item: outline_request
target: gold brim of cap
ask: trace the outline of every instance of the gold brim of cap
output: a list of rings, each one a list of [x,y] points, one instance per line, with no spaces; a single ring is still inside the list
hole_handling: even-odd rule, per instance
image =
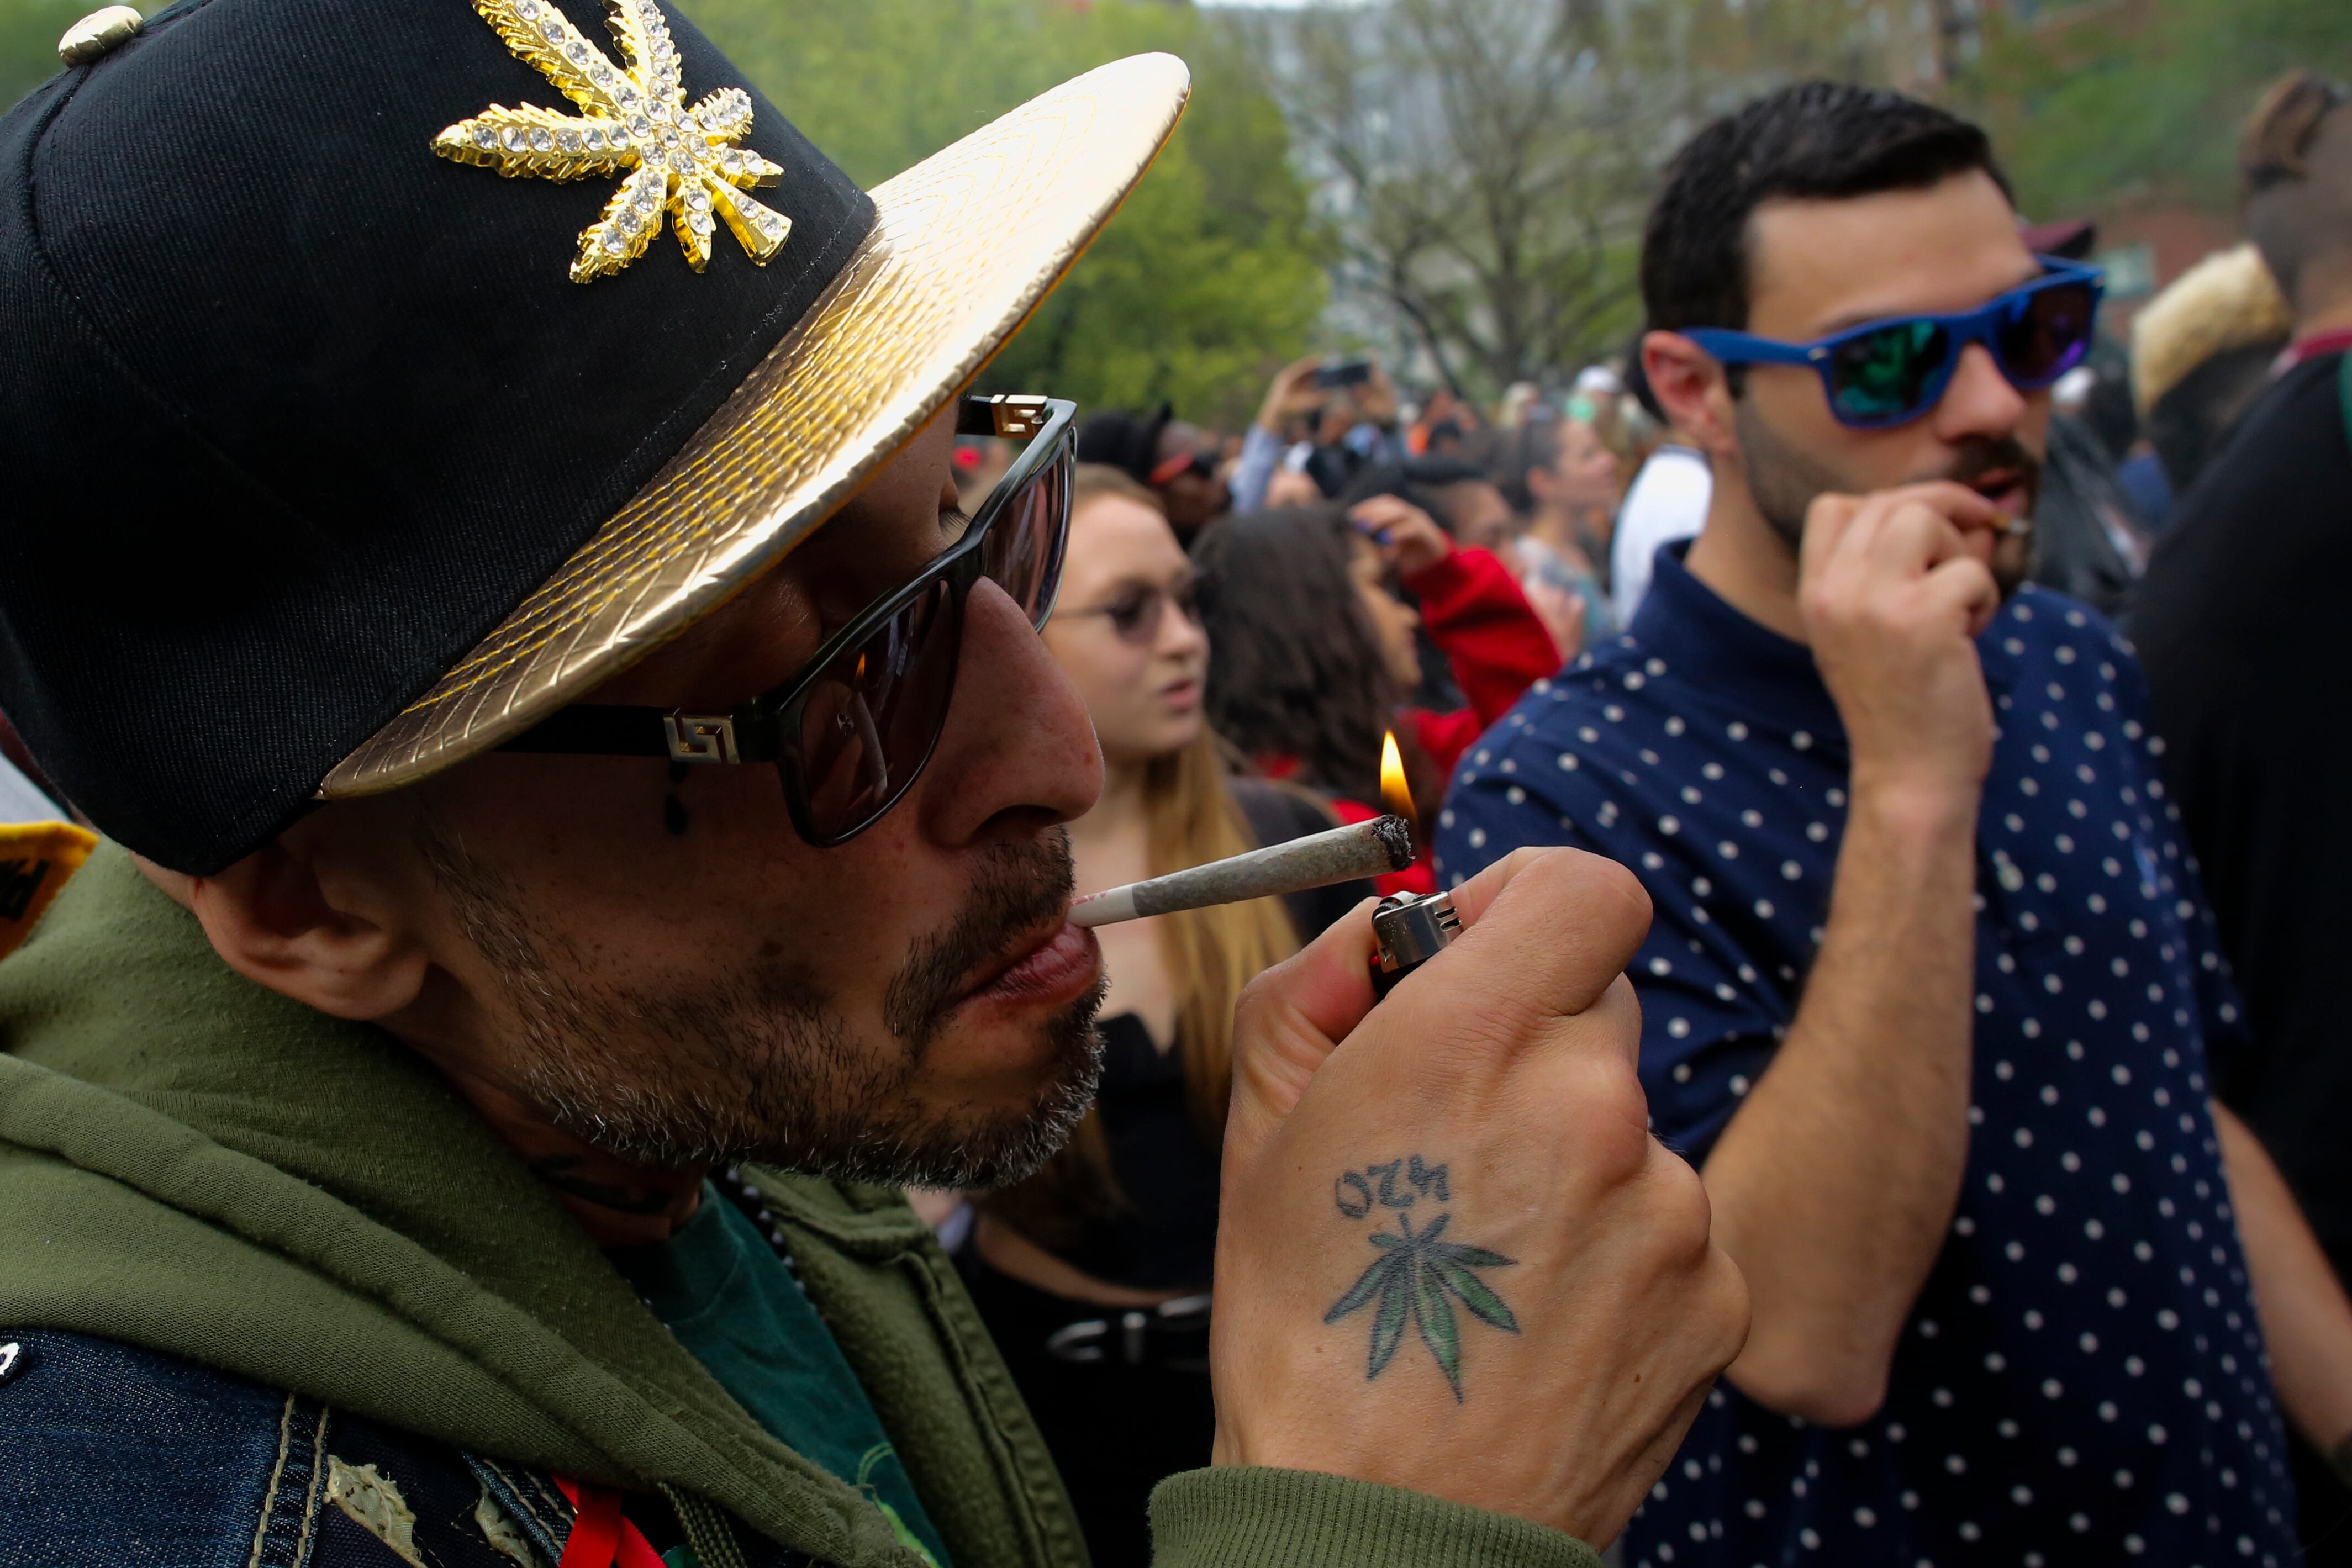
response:
[[[929,423],[1020,326],[1139,181],[1171,131],[1190,90],[1183,62],[1160,53],[1113,62],[1047,92],[875,189],[875,227],[834,283],[654,479],[453,669],[326,776],[319,799],[350,798],[401,788],[503,743],[619,673],[764,573]]]

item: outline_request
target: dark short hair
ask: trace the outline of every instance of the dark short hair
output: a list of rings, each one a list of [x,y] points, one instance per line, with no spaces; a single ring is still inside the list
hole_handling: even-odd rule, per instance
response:
[[[2308,154],[2323,120],[2350,99],[2345,88],[2310,70],[2291,71],[2270,85],[2251,115],[2241,142],[2239,162],[2245,194],[2252,197],[2284,183],[2305,178],[2310,172]]]
[[[1427,513],[1449,536],[1459,535],[1459,523],[1442,492],[1452,485],[1466,482],[1490,483],[1486,469],[1467,460],[1444,456],[1423,456],[1367,465],[1350,477],[1337,499],[1345,507],[1379,496],[1394,496]]]
[[[1755,208],[1774,198],[1842,199],[1930,186],[1955,174],[1981,170],[2011,194],[1982,129],[1931,105],[1889,91],[1811,80],[1779,89],[1704,126],[1676,154],[1645,225],[1640,278],[1649,328],[1669,331],[1693,327],[1746,328],[1750,307],[1747,229]]]
[[[1661,426],[1670,425],[1671,422],[1649,381],[1642,352],[1642,332],[1637,329],[1624,353],[1625,368],[1622,379],[1627,392],[1649,417]]]
[[[1097,412],[1083,423],[1078,433],[1076,455],[1080,463],[1103,464],[1120,469],[1140,482],[1147,482],[1157,462],[1157,449],[1161,432],[1173,419],[1172,406],[1165,403],[1147,415],[1113,411]]]
[[[2352,98],[2342,86],[2307,71],[2291,72],[2270,88],[2252,115],[2239,150],[2248,232],[2281,288],[2295,309],[2302,309],[2301,278],[2313,261],[2352,252],[2352,141],[2340,132],[2341,116]]]

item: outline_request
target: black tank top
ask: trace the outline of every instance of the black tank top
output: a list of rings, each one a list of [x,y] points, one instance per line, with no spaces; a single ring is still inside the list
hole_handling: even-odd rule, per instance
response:
[[[1211,1279],[1219,1194],[1219,1152],[1203,1132],[1189,1103],[1180,1048],[1160,1052],[1139,1017],[1127,1012],[1099,1021],[1105,1051],[1097,1102],[1113,1173],[1123,1201],[1117,1214],[1089,1226],[1066,1260],[1100,1280],[1143,1290],[1206,1289]]]
[[[1139,1290],[1205,1290],[1211,1281],[1220,1186],[1220,1150],[1194,1113],[1187,1094],[1181,1046],[1160,1051],[1139,1017],[1127,1012],[1098,1020],[1104,1051],[1097,1103],[1114,1176],[1122,1200],[1116,1212],[1086,1224],[1076,1245],[1054,1249],[1068,1262],[1097,1279]],[[1260,843],[1282,842],[1339,825],[1327,806],[1308,791],[1254,779],[1234,779],[1233,793]],[[1375,892],[1368,880],[1289,895],[1284,902],[1303,944]]]

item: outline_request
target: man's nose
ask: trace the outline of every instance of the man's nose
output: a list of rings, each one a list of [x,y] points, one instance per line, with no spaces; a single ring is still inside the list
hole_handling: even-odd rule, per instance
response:
[[[2028,400],[2008,380],[1984,344],[1969,343],[1964,350],[1934,414],[1934,428],[1940,437],[1952,444],[1969,437],[2005,437],[2014,435],[2029,410]]]
[[[1019,607],[992,581],[983,579],[971,591],[967,601],[959,673],[947,723],[920,787],[922,831],[935,843],[957,849],[980,840],[1002,819],[1029,831],[1086,814],[1099,795],[1104,776],[1101,753],[1084,702]]]

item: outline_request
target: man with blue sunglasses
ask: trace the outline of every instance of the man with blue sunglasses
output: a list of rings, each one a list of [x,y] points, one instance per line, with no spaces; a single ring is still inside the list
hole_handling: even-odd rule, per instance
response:
[[[1439,873],[1451,882],[1523,845],[1570,843],[1614,856],[1642,876],[1656,917],[1632,970],[1644,1009],[1641,1071],[1655,1130],[1700,1165],[1719,1239],[1752,1287],[1752,1337],[1628,1532],[1628,1563],[2288,1563],[2296,1550],[2281,1416],[2329,1443],[2352,1392],[2352,1315],[2270,1160],[2208,1092],[2213,1061],[2252,1048],[2158,768],[2137,664],[2094,612],[2025,581],[2055,379],[2084,357],[2099,300],[2096,274],[2032,255],[1982,131],[1896,95],[1812,83],[1777,92],[1703,130],[1676,158],[1644,237],[1645,371],[1663,405],[1712,462],[1714,498],[1700,538],[1659,552],[1654,586],[1624,639],[1591,651],[1480,741],[1441,815]]]

